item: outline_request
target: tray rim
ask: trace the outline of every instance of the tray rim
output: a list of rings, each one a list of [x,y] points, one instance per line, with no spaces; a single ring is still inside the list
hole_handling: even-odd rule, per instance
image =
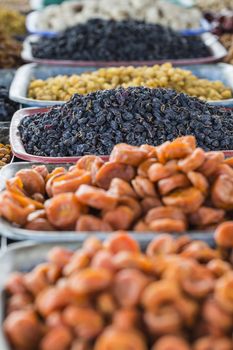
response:
[[[39,40],[40,36],[35,34],[30,35],[24,40],[23,47],[21,54],[22,59],[27,62],[33,62],[41,64],[56,65],[74,66],[85,67],[104,67],[128,65],[139,66],[146,65],[150,65],[161,64],[167,62],[177,65],[185,65],[207,63],[212,63],[217,62],[221,60],[227,55],[227,51],[221,43],[219,42],[218,37],[208,32],[200,35],[204,42],[208,46],[212,53],[212,55],[207,57],[192,59],[182,59],[176,60],[172,59],[147,61],[85,61],[63,60],[47,59],[43,59],[37,58],[33,56],[30,43],[35,42]]]
[[[38,231],[28,230],[16,227],[9,223],[4,219],[0,218],[0,230],[2,235],[7,238],[20,241],[28,240],[37,242],[52,243],[65,243],[76,242],[81,243],[86,239],[91,236],[95,236],[102,240],[107,238],[111,234],[116,231],[107,232],[89,231],[82,232],[70,231]],[[162,234],[164,234],[167,232],[137,232],[128,230],[127,232],[135,239],[140,243],[147,242]],[[200,240],[213,240],[214,231],[208,231],[204,233],[203,231],[188,231],[181,234],[175,233],[171,234],[175,237],[185,235],[191,236],[193,239]]]
[[[20,121],[26,116],[30,116],[36,113],[42,113],[47,111],[51,109],[51,107],[44,108],[32,107],[24,108],[17,111],[14,113],[10,126],[10,143],[12,148],[12,152],[14,156],[22,160],[39,162],[48,163],[73,163],[79,160],[81,156],[63,157],[56,157],[38,156],[27,153],[22,143],[17,129]],[[219,150],[223,152],[226,157],[233,157],[233,150]],[[104,160],[108,159],[109,155],[101,155],[100,157]],[[232,109],[233,111],[233,108],[229,108]]]
[[[21,93],[22,89],[21,85],[23,80],[25,84],[26,91],[28,91],[29,84],[31,80],[30,80],[33,74],[33,71],[41,66],[36,63],[29,63],[20,67],[17,71],[11,84],[9,92],[10,99],[14,100],[14,101],[27,106],[36,107],[46,107],[58,105],[62,105],[68,101],[42,100],[38,100],[31,98],[27,97],[25,93]],[[216,105],[225,107],[229,106],[233,106],[233,96],[231,99],[219,100],[210,100],[205,102],[211,105]],[[232,79],[233,77],[233,65],[228,64],[223,62],[215,64],[218,66],[222,68],[232,72]],[[198,65],[190,65],[190,67],[201,67],[208,66],[208,64],[202,64]],[[186,66],[179,66],[180,69],[188,70]],[[233,84],[229,87],[233,94]],[[87,71],[91,68],[95,69],[98,67],[87,67]],[[59,68],[66,68],[63,66],[53,66]],[[83,73],[75,73],[79,75]],[[81,68],[80,66],[75,68]]]

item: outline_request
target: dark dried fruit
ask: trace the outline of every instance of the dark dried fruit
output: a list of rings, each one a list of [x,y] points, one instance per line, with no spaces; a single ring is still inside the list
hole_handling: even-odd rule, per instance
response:
[[[168,59],[177,59],[206,57],[211,54],[199,36],[184,36],[167,27],[132,20],[120,21],[97,19],[93,19],[83,24],[79,24],[60,33],[54,38],[42,38],[36,43],[32,43],[32,52],[34,57],[43,58],[58,59],[96,61],[134,61]]]
[[[106,155],[110,153],[114,145],[118,143],[125,143],[133,145],[140,145],[145,144],[158,145],[168,140],[172,140],[182,135],[194,135],[197,140],[198,146],[206,150],[233,149],[233,112],[220,107],[210,105],[195,98],[191,98],[184,94],[180,94],[172,90],[160,89],[152,89],[140,87],[125,88],[95,92],[88,95],[74,95],[70,101],[60,107],[54,107],[45,113],[39,113],[32,116],[27,116],[20,122],[19,132],[26,151],[31,154],[46,156],[73,156],[89,154]],[[132,116],[131,120],[124,118],[130,114]]]

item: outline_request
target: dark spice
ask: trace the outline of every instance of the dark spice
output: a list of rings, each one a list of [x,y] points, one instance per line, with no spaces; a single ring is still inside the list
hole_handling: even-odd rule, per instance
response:
[[[139,145],[147,143],[153,145],[158,145],[168,140],[172,140],[183,135],[196,135],[198,145],[206,150],[227,149],[233,149],[233,112],[220,107],[210,105],[195,98],[191,98],[187,95],[170,90],[162,89],[152,89],[140,87],[125,88],[95,92],[88,95],[74,95],[70,101],[59,107],[54,107],[45,113],[38,113],[32,116],[27,116],[20,122],[19,132],[26,151],[31,154],[47,156],[73,156],[89,154],[108,155],[115,144],[123,142],[133,145]]]
[[[95,61],[130,61],[135,60],[140,61],[144,60],[175,59],[206,57],[211,54],[199,36],[185,36],[169,28],[158,25],[150,24],[138,21],[129,20],[118,22],[112,20],[92,19],[86,23],[77,25],[58,34],[57,37],[47,38],[42,38],[36,43],[32,43],[32,52],[34,57],[42,58]]]

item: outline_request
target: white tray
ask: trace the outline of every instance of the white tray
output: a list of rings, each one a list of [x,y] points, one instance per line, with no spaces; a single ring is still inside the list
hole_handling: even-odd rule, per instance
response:
[[[75,67],[53,66],[45,66],[32,63],[31,64],[27,64],[19,68],[16,73],[9,92],[11,99],[26,106],[39,107],[45,107],[64,104],[66,101],[56,101],[36,100],[27,97],[27,94],[30,82],[35,79],[40,79],[44,80],[57,75],[67,75],[80,74],[84,72],[96,70],[98,68],[92,67]],[[233,91],[233,65],[222,63],[217,64],[209,64],[184,66],[180,66],[181,69],[187,69],[193,72],[198,77],[214,81],[215,80],[220,80]],[[213,105],[218,105],[228,107],[233,107],[233,97],[232,99],[213,101],[206,101]]]

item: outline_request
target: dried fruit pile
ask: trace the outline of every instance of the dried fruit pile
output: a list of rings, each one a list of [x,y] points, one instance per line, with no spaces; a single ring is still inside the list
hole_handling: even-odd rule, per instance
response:
[[[156,25],[135,21],[124,21],[120,22],[97,19],[93,19],[84,24],[80,24],[65,31],[60,33],[54,38],[42,38],[36,43],[31,43],[33,56],[39,58],[76,60],[95,61],[143,61],[165,59],[182,59],[206,57],[210,56],[209,50],[200,37],[192,36],[184,36],[168,28]]]
[[[4,31],[0,31],[0,43],[1,47],[0,52],[0,69],[3,68],[14,68],[20,66],[23,62],[21,58],[21,52],[22,46],[20,43],[4,33]]]
[[[0,5],[0,30],[4,32],[5,34],[10,35],[22,35],[26,34],[25,21],[25,16],[21,15],[20,12],[11,9],[7,7],[1,5],[1,2]]]
[[[135,145],[140,145],[146,143],[153,145],[157,145],[168,140],[172,140],[179,136],[192,134],[196,137],[198,145],[206,150],[233,149],[233,112],[217,106],[211,106],[204,102],[172,90],[160,89],[152,89],[140,87],[125,88],[94,92],[86,96],[74,95],[72,99],[62,106],[53,108],[45,113],[40,113],[23,118],[19,127],[19,133],[26,151],[31,154],[50,156],[73,156],[89,154],[109,155],[115,144],[123,142]]]
[[[186,93],[191,96],[195,96],[205,100],[220,100],[232,98],[232,90],[219,81],[211,81],[204,79],[200,79],[193,75],[191,71],[173,67],[170,63],[166,63],[160,66],[158,65],[151,67],[146,66],[142,67],[136,67],[130,66],[124,67],[102,68],[92,72],[86,72],[79,75],[74,75],[70,76],[64,75],[60,75],[43,80],[37,79],[30,82],[28,93],[28,97],[38,100],[66,101],[71,98],[74,93],[87,94],[99,90],[112,89],[121,86],[125,87],[134,86],[142,86],[152,88],[164,87],[173,89],[177,91]]]
[[[191,241],[185,236],[175,240],[170,235],[161,235],[149,244],[144,254],[137,243],[124,232],[115,233],[103,243],[94,237],[85,241],[82,247],[74,252],[62,247],[55,247],[48,254],[48,261],[40,264],[28,273],[17,272],[11,275],[6,284],[6,290],[9,296],[7,304],[7,316],[3,325],[4,331],[15,350],[49,350],[53,349],[66,350],[80,349],[89,350],[133,349],[138,350],[202,350],[206,349],[217,350],[232,350],[233,309],[232,292],[233,278],[232,261],[233,235],[233,221],[221,227],[216,233],[217,242],[224,243],[220,250],[210,248],[204,241]],[[230,231],[226,232],[226,225]]]
[[[9,163],[12,157],[11,146],[8,144],[4,144],[0,143],[0,167],[1,167]]]
[[[145,22],[166,25],[177,30],[183,30],[186,28],[199,28],[202,15],[201,11],[196,8],[185,8],[167,1],[161,0],[145,0],[141,1],[123,0],[111,0],[111,3],[107,0],[79,0],[78,2],[76,1],[64,1],[61,5],[45,7],[39,13],[35,25],[38,30],[48,30],[59,31],[80,23],[83,23],[92,18],[96,18],[113,19],[118,21],[130,19],[145,21]]]
[[[13,115],[19,108],[19,104],[14,102],[13,101],[9,99],[9,92],[7,88],[3,86],[0,86],[0,122],[6,121],[10,121]]]
[[[200,148],[196,148],[195,138],[191,136],[178,138],[172,142],[167,142],[157,147],[146,145],[138,147],[122,144],[116,145],[111,153],[109,162],[105,162],[97,156],[84,156],[72,167],[68,171],[62,167],[55,168],[50,174],[45,166],[37,166],[31,169],[22,169],[11,179],[6,181],[6,190],[0,194],[0,215],[9,221],[27,229],[46,231],[64,230],[89,231],[109,231],[121,229],[126,229],[144,232],[184,232],[188,229],[211,229],[215,225],[232,217],[233,205],[233,158],[225,159],[222,152],[205,152]]]

